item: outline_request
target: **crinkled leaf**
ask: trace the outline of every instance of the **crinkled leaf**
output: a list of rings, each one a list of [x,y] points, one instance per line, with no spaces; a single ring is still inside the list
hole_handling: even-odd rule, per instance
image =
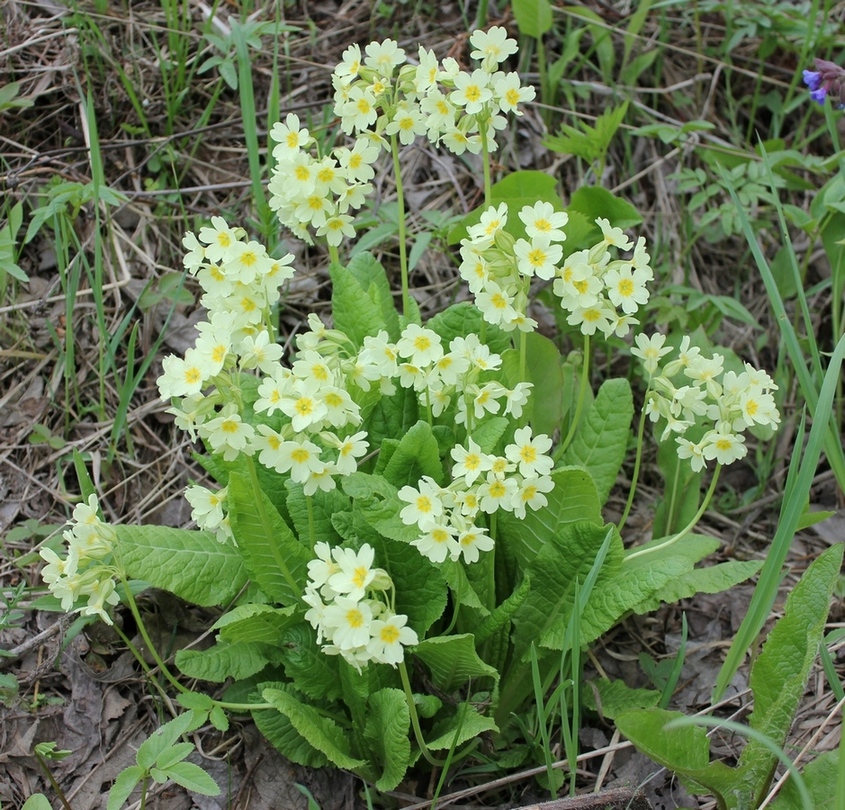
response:
[[[337,767],[352,770],[364,767],[367,762],[352,756],[348,743],[348,734],[334,721],[318,712],[315,708],[300,701],[292,695],[279,689],[267,688],[262,691],[262,697],[290,720],[292,726],[315,748],[320,751]]]
[[[408,624],[422,638],[435,621],[441,617],[447,602],[447,585],[440,568],[421,555],[417,548],[402,542],[378,536],[370,541],[375,550],[375,564],[388,572],[394,584],[396,599],[395,608],[397,613],[408,615]]]
[[[515,651],[514,657],[524,659],[532,642],[553,649],[561,649],[565,629],[574,604],[576,583],[584,583],[605,540],[608,528],[586,521],[580,521],[559,526],[556,534],[547,536],[547,542],[526,569],[531,579],[531,590],[522,605],[513,615]],[[618,569],[622,554],[621,539],[614,533],[610,548],[593,590],[593,596],[599,591],[604,581]],[[582,642],[590,640],[585,616],[581,621]],[[591,597],[585,612],[589,610],[594,601]]]
[[[145,581],[153,586],[170,592],[194,604],[208,606],[223,604],[234,598],[246,582],[247,574],[238,550],[232,546],[220,544],[212,532],[192,531],[161,526],[114,525],[118,540],[117,554],[129,577]]]
[[[332,515],[350,509],[350,499],[340,490],[336,488],[328,492],[317,490],[311,497],[311,519],[313,523],[313,536],[318,540],[326,542],[333,546],[341,540],[332,527]],[[309,538],[312,529],[309,519],[308,498],[304,494],[302,485],[288,480],[285,482],[287,489],[286,505],[296,533],[301,538]]]
[[[483,619],[475,632],[476,644],[481,644],[496,632],[508,625],[513,615],[521,606],[527,597],[530,590],[530,575],[526,572],[516,590],[490,613],[490,615]]]
[[[510,426],[510,422],[507,418],[498,416],[492,416],[487,418],[478,425],[472,434],[472,438],[484,453],[492,453],[498,444],[500,440]]]
[[[461,562],[446,559],[443,563],[439,563],[439,571],[451,590],[455,599],[458,604],[478,610],[482,616],[488,615],[489,611],[472,585],[467,576],[466,570]]]
[[[369,746],[370,755],[381,765],[382,772],[376,781],[376,788],[381,791],[389,791],[396,788],[404,776],[411,758],[411,749],[409,737],[411,725],[408,707],[403,690],[387,688],[370,695],[367,705],[367,717],[363,735]]]
[[[267,665],[273,655],[273,646],[256,642],[226,642],[219,639],[216,644],[205,650],[178,650],[175,659],[177,667],[186,676],[220,684],[229,678],[239,680],[258,673]]]
[[[230,473],[228,489],[229,514],[233,531],[250,576],[273,601],[288,605],[298,605],[307,579],[307,564],[311,557],[310,551],[296,538],[262,489],[256,490],[247,474],[239,471]]]
[[[651,689],[636,689],[628,686],[623,681],[601,678],[588,682],[583,690],[584,704],[592,710],[600,713],[602,717],[612,719],[622,712],[631,709],[644,709],[657,706],[661,696],[661,692]]]
[[[388,333],[391,340],[398,340],[400,331],[399,319],[394,300],[392,289],[383,266],[370,253],[362,252],[350,259],[347,265],[348,272],[356,278],[362,289],[366,290],[368,296],[381,315]]]
[[[415,486],[424,475],[434,479],[439,485],[443,481],[443,470],[439,455],[438,445],[430,425],[424,421],[418,421],[402,438],[384,470],[384,478],[399,489],[406,485]]]
[[[475,642],[472,633],[448,636],[440,636],[426,639],[414,648],[414,654],[427,665],[431,673],[433,682],[438,689],[449,692],[463,685],[470,679],[489,677],[497,681],[499,676],[497,670],[485,663],[478,655],[475,649]]]
[[[163,770],[168,777],[181,786],[192,792],[208,796],[219,796],[220,788],[210,775],[199,766],[189,762],[179,762]]]
[[[426,741],[429,749],[434,750],[450,749],[454,744],[455,748],[487,731],[498,732],[498,727],[492,718],[480,714],[474,707],[464,704],[456,708],[455,714],[437,723],[431,733],[432,739]]]
[[[433,317],[427,322],[426,326],[436,332],[442,339],[446,348],[455,337],[465,337],[470,334],[479,334],[481,330],[482,318],[480,311],[472,304],[468,302],[461,302],[450,306]],[[485,344],[495,353],[501,354],[511,346],[511,340],[508,334],[492,324],[486,324]]]
[[[654,611],[663,603],[674,604],[682,599],[691,597],[698,593],[717,593],[728,590],[735,585],[746,580],[756,574],[762,566],[762,561],[730,561],[707,567],[694,569],[670,581],[663,587],[632,608],[633,613],[642,614]]]
[[[662,551],[647,554],[626,562],[597,584],[581,618],[581,629],[582,641],[586,642],[594,640],[613,626],[636,607],[693,570],[694,564],[719,544],[715,539],[697,535],[692,535]]]
[[[281,650],[281,659],[286,674],[303,694],[316,700],[331,701],[341,697],[341,692],[338,671],[338,657],[325,654],[318,647],[314,630],[303,622],[289,628],[277,639]]]
[[[625,378],[615,378],[604,381],[586,415],[579,425],[574,439],[564,454],[563,460],[564,464],[580,466],[589,471],[596,486],[600,502],[605,503],[616,480],[627,450],[633,413],[633,399],[630,386]]]
[[[826,751],[803,768],[802,775],[811,797],[813,810],[838,810],[837,780],[840,766],[840,750]],[[777,798],[770,804],[771,810],[804,810],[800,794],[790,777],[782,787]]]
[[[380,476],[371,475],[361,472],[355,472],[343,478],[341,484],[345,492],[353,499],[355,511],[361,514],[366,522],[383,536],[403,542],[409,543],[419,536],[418,526],[404,524],[399,515],[405,504],[399,500],[396,487]]]
[[[352,341],[356,348],[361,348],[365,337],[377,335],[380,330],[388,328],[378,300],[379,296],[378,288],[369,284],[365,286],[358,277],[346,267],[333,262],[329,269],[332,285],[332,314],[335,328],[345,333]]]
[[[539,333],[527,333],[525,337],[526,345],[526,359],[524,373],[520,373],[522,361],[520,349],[510,349],[503,353],[503,371],[508,385],[512,386],[519,382],[527,381],[532,383],[531,397],[526,406],[524,416],[531,425],[534,433],[552,435],[560,426],[563,415],[564,380],[560,352],[553,342]]]
[[[219,639],[230,642],[258,642],[276,645],[282,633],[289,627],[301,621],[301,616],[296,613],[296,605],[278,609],[270,605],[250,603],[235,607],[216,621],[212,628],[220,631]]]
[[[527,510],[526,517],[520,520],[511,513],[500,512],[497,516],[499,543],[505,545],[509,554],[513,555],[515,564],[523,569],[535,559],[550,538],[558,534],[565,525],[581,520],[590,521],[598,525],[602,524],[601,510],[596,488],[589,473],[579,468],[557,469],[552,474],[554,489],[546,495],[549,504],[538,510]]]
[[[318,768],[326,766],[329,761],[327,757],[298,732],[286,715],[273,711],[261,710],[252,712],[253,719],[262,735],[284,756],[291,761],[297,764],[312,768]],[[284,690],[293,690],[293,686],[289,684],[274,683],[273,688]],[[258,692],[271,685],[272,684],[262,684]]]
[[[754,708],[749,720],[749,725],[781,747],[784,743],[803,695],[809,672],[816,658],[830,607],[831,594],[839,576],[845,546],[840,543],[828,549],[811,564],[787,598],[784,614],[769,634],[751,670],[750,684],[754,697]],[[743,750],[737,770],[743,773],[744,780],[755,789],[754,798],[761,800],[775,766],[774,754],[752,738]]]
[[[693,781],[694,787],[703,785],[723,796],[722,789],[727,788],[735,777],[735,771],[721,762],[710,762],[709,739],[704,728],[690,725],[666,728],[671,721],[684,717],[682,713],[657,708],[625,710],[615,718],[615,723],[620,732],[626,737],[642,752],[659,764]],[[696,792],[703,792],[699,786]]]

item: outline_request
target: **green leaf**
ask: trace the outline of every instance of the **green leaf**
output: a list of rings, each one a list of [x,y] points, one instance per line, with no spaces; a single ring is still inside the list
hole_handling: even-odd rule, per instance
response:
[[[616,480],[627,450],[634,410],[630,386],[625,378],[615,378],[604,381],[586,415],[579,424],[574,440],[564,454],[563,464],[581,466],[589,472],[596,486],[600,502],[605,503]]]
[[[725,591],[755,575],[762,566],[762,561],[729,561],[712,566],[694,569],[672,580],[666,585],[632,608],[633,613],[642,614],[654,611],[663,603],[673,604],[699,593],[713,594]]]
[[[496,632],[508,625],[513,615],[521,606],[525,600],[530,590],[530,575],[526,572],[517,588],[480,623],[474,634],[477,646],[482,643]]]
[[[395,611],[408,616],[408,624],[422,638],[429,629],[442,615],[447,603],[447,585],[440,568],[421,555],[418,549],[403,542],[377,536],[369,541],[374,548],[376,565],[386,570],[394,583],[396,600]]]
[[[220,788],[210,775],[199,766],[189,762],[179,762],[163,770],[168,777],[181,786],[195,793],[208,796],[216,796],[220,794]]]
[[[810,670],[816,658],[829,611],[832,592],[839,576],[845,545],[840,543],[828,549],[810,565],[788,597],[783,616],[773,628],[751,670],[750,684],[754,697],[754,709],[748,720],[751,728],[763,734],[778,746],[783,746],[801,700]],[[752,737],[743,750],[738,767],[753,790],[757,802],[762,801],[776,764],[774,755]]]
[[[301,621],[301,615],[296,614],[296,607],[277,608],[263,604],[248,603],[236,607],[225,614],[211,628],[219,631],[219,639],[229,642],[257,642],[276,645],[280,636],[287,628]]]
[[[178,650],[175,657],[176,665],[184,675],[215,683],[221,683],[230,678],[237,680],[249,677],[261,671],[270,660],[273,654],[273,648],[269,645],[252,642],[227,642],[218,640],[216,644],[205,650]]]
[[[373,285],[364,286],[356,275],[346,267],[333,263],[329,269],[332,285],[332,312],[335,328],[345,333],[352,341],[356,348],[361,348],[365,337],[377,335],[380,330],[388,328],[378,300],[378,288]]]
[[[562,202],[556,191],[557,182],[556,178],[541,171],[531,170],[523,170],[510,173],[502,180],[494,184],[491,189],[491,205],[496,206],[505,201],[509,207],[509,216],[505,230],[518,238],[526,238],[525,226],[518,217],[518,213],[524,205],[533,205],[538,201],[550,202],[556,210],[563,210]],[[471,212],[450,231],[448,238],[449,244],[454,244],[467,236],[467,228],[480,221],[481,215],[489,207],[483,204]]]
[[[660,551],[625,560],[612,574],[598,583],[581,619],[582,641],[593,641],[613,626],[637,606],[692,570],[696,562],[718,547],[718,541],[713,538],[690,534],[683,542]],[[650,543],[636,549],[649,548]],[[655,546],[661,541],[651,541]]]
[[[402,689],[387,688],[370,695],[367,706],[367,717],[363,735],[369,746],[370,756],[383,767],[381,775],[376,781],[377,789],[384,792],[396,789],[404,776],[411,759],[411,749],[409,737],[411,725],[409,709]]]
[[[814,810],[837,810],[837,781],[840,765],[840,750],[826,751],[804,767],[802,775],[810,793]],[[782,787],[777,798],[770,804],[771,810],[804,810],[800,794],[793,780],[789,779]]]
[[[391,341],[398,340],[400,332],[399,319],[394,300],[391,286],[383,266],[372,254],[363,251],[350,259],[347,265],[347,269],[358,281],[362,289],[366,290],[368,296],[380,313]]]
[[[296,697],[279,689],[267,688],[262,691],[263,699],[274,706],[278,711],[289,719],[292,726],[315,748],[320,751],[336,766],[349,770],[359,769],[366,765],[365,761],[352,756],[348,743],[348,734],[334,721],[318,712],[314,707],[299,701]]]
[[[568,208],[581,212],[591,224],[598,217],[603,217],[609,220],[612,226],[627,229],[641,224],[643,219],[635,207],[622,198],[617,197],[604,188],[582,186],[571,196]]]
[[[431,318],[426,325],[440,336],[446,347],[456,337],[465,337],[470,334],[478,334],[482,329],[482,317],[479,309],[469,302],[462,302],[452,305]],[[506,333],[493,324],[486,324],[486,330],[485,343],[493,352],[501,354],[511,346],[511,339]]]
[[[113,784],[109,792],[107,810],[120,810],[144,775],[145,771],[142,767],[135,765],[123,769]],[[46,807],[35,805],[30,806],[30,799],[21,810],[51,810],[49,803],[45,799]]]
[[[339,488],[326,492],[318,489],[310,498],[311,504],[311,517],[313,521],[313,537],[333,545],[339,543],[340,539],[332,525],[332,515],[351,509],[350,501]],[[296,533],[301,538],[308,538],[311,532],[309,521],[308,500],[303,491],[303,485],[287,480],[285,484],[287,489],[286,505]]]
[[[666,727],[670,721],[685,717],[682,713],[657,708],[625,710],[615,718],[615,723],[620,732],[640,750],[657,763],[691,779],[700,785],[705,784],[712,789],[715,780],[729,784],[733,773],[732,769],[720,762],[710,763],[709,742],[705,729],[699,726]]]
[[[429,476],[439,484],[443,482],[443,470],[439,455],[439,448],[430,425],[424,421],[418,421],[402,438],[384,470],[384,478],[398,488],[408,485],[415,486],[423,476]]]
[[[553,649],[561,649],[565,629],[574,604],[576,582],[584,583],[602,546],[607,534],[607,528],[588,521],[579,521],[563,525],[547,536],[545,544],[527,568],[531,581],[531,589],[525,601],[513,616],[514,630],[514,656],[523,660],[532,643]],[[608,554],[582,618],[582,642],[586,642],[596,637],[587,618],[594,602],[599,596],[604,581],[618,569],[622,555],[622,543],[615,532]]]
[[[627,686],[623,681],[601,678],[594,681],[589,681],[583,691],[585,705],[592,710],[599,712],[603,718],[614,719],[623,711],[656,707],[662,694],[654,689],[635,689]]]
[[[427,741],[427,747],[431,750],[442,750],[456,747],[469,740],[477,737],[484,732],[495,732],[499,730],[493,718],[482,715],[473,707],[467,704],[463,704],[456,707],[455,714],[435,724],[431,734],[432,739]]]
[[[433,682],[438,689],[448,693],[465,684],[468,680],[481,677],[489,677],[497,681],[499,676],[497,670],[482,661],[475,649],[475,643],[473,634],[461,634],[457,635],[432,637],[420,642],[414,649],[414,655],[427,665],[431,673]]]
[[[448,585],[457,604],[478,610],[485,617],[489,612],[477,593],[469,579],[462,563],[447,559],[439,565],[439,571]]]
[[[514,0],[512,4],[512,10],[521,34],[537,39],[550,30],[552,26],[552,13],[550,3],[546,0]]]
[[[299,604],[307,576],[307,564],[311,557],[310,551],[296,539],[264,491],[256,485],[246,473],[235,471],[229,475],[228,499],[232,529],[250,576],[269,598],[283,604]]]
[[[511,513],[498,513],[498,542],[505,547],[508,554],[513,555],[516,565],[523,569],[534,560],[551,537],[558,534],[567,524],[586,519],[597,525],[602,525],[601,509],[595,485],[589,473],[579,468],[553,470],[552,478],[556,487],[547,495],[548,505],[538,510],[528,510],[525,519],[519,520]]]
[[[342,478],[341,485],[344,491],[353,499],[355,511],[361,514],[367,524],[384,536],[398,541],[410,543],[420,535],[417,525],[405,525],[399,517],[401,510],[405,504],[399,500],[396,488],[381,476],[372,475],[358,471]],[[337,518],[343,518],[343,514],[334,516],[334,525],[339,529]]]
[[[261,733],[281,754],[294,763],[312,768],[319,768],[328,765],[328,758],[297,731],[285,715],[277,712],[265,710],[259,710],[252,713],[253,720]],[[289,684],[272,684],[273,688],[293,691],[293,686]],[[265,684],[260,685],[259,692],[271,684]]]
[[[161,752],[157,758],[155,764],[157,768],[164,770],[185,759],[195,748],[194,744],[190,742],[184,742],[182,743],[176,743]]]
[[[246,582],[247,574],[238,550],[232,546],[220,544],[212,532],[192,531],[161,526],[143,526],[115,525],[114,529],[118,540],[117,555],[128,576],[170,592],[194,604],[208,606],[223,604],[234,598]]]
[[[136,756],[136,763],[147,771],[154,766],[161,753],[172,746],[184,734],[198,727],[196,723],[196,716],[193,711],[189,710],[155,730],[139,747]]]
[[[286,674],[303,694],[317,701],[332,701],[342,697],[338,669],[338,657],[325,654],[318,648],[315,630],[304,623],[299,623],[280,636],[278,642],[282,652],[281,659]]]

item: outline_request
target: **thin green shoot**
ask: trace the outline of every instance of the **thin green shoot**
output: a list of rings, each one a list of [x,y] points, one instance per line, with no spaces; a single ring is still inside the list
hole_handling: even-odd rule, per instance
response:
[[[682,631],[680,645],[671,669],[665,684],[658,704],[660,708],[667,709],[678,683],[682,670],[685,659],[688,634],[688,625],[685,612],[682,615]]]

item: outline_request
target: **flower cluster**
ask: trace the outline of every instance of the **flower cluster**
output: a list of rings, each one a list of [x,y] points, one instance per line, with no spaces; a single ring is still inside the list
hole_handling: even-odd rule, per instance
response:
[[[531,278],[536,278],[548,281],[553,278],[563,257],[562,243],[566,238],[562,229],[568,221],[568,214],[554,210],[551,203],[540,201],[531,206],[526,205],[517,213],[529,239],[515,239],[504,229],[508,222],[509,209],[506,203],[490,207],[482,213],[480,221],[468,228],[468,237],[461,241],[459,274],[466,281],[485,320],[506,331],[532,331],[538,324],[526,315]]]
[[[646,285],[654,279],[643,236],[638,238],[636,245],[627,238],[620,228],[611,226],[608,220],[600,217],[595,220],[602,232],[602,240],[589,249],[578,251],[569,255],[556,274],[553,290],[560,300],[561,307],[568,312],[567,323],[579,327],[583,335],[593,335],[598,330],[606,337],[616,334],[619,338],[627,335],[631,326],[639,323],[634,316],[638,308],[648,302],[649,292]],[[615,251],[633,251],[630,259],[615,258]]]
[[[439,417],[455,401],[455,424],[464,424],[470,432],[473,425],[487,414],[503,413],[519,419],[529,396],[531,383],[519,383],[511,390],[494,379],[489,379],[490,373],[501,368],[501,356],[492,352],[475,334],[453,338],[446,352],[439,334],[430,329],[410,323],[403,331],[398,342],[391,343],[386,332],[365,338],[357,360],[358,375],[365,380],[378,381],[383,392],[393,393],[395,378],[402,387],[413,389],[424,407],[435,417]]]
[[[688,335],[683,338],[676,357],[660,367],[661,359],[673,350],[665,345],[665,337],[658,333],[651,336],[638,335],[632,353],[641,359],[649,384],[646,403],[646,412],[653,423],[663,418],[666,422],[661,441],[676,433],[679,458],[689,459],[693,471],[701,471],[708,461],[714,460],[721,465],[729,464],[744,457],[747,452],[743,432],[755,425],[777,428],[780,418],[772,393],[777,387],[768,374],[746,363],[743,372],[724,371],[724,356],[716,353],[709,357],[702,355],[700,349],[692,345]],[[683,435],[695,425],[702,437],[695,441]]]
[[[327,654],[340,655],[359,671],[371,661],[395,666],[404,660],[404,648],[418,643],[417,633],[407,625],[408,617],[391,610],[393,583],[385,570],[373,567],[374,549],[366,543],[357,551],[341,547],[331,548],[326,542],[317,542],[314,548],[316,558],[308,563],[309,579],[303,599],[309,607],[304,617],[317,630],[317,642]]]
[[[439,61],[433,51],[420,47],[416,64],[410,63],[404,50],[392,39],[368,44],[362,52],[358,44],[348,47],[332,75],[335,114],[339,117],[342,131],[355,139],[351,146],[338,146],[326,154],[319,154],[319,145],[294,113],[271,129],[276,165],[269,184],[270,204],[283,224],[310,244],[312,231],[326,238],[329,245],[338,246],[345,237],[354,237],[353,215],[372,191],[373,166],[383,148],[390,150],[390,140],[406,146],[423,136],[436,145],[442,143],[455,154],[496,149],[495,133],[506,126],[505,113],[520,115],[518,104],[534,99],[534,87],[520,85],[518,74],[499,71],[499,64],[517,51],[517,45],[500,26],[486,32],[479,30],[471,34],[472,56],[482,64],[471,72],[461,71],[458,62],[452,57]]]
[[[86,502],[78,504],[74,509],[70,526],[63,534],[67,549],[66,557],[61,557],[49,548],[43,548],[39,554],[47,563],[40,574],[53,595],[60,599],[62,609],[67,613],[81,597],[88,597],[87,604],[75,609],[83,615],[98,615],[108,624],[113,624],[106,607],[118,604],[119,597],[116,591],[114,578],[117,572],[111,561],[113,547],[116,541],[114,529],[99,518],[96,495],[91,495]]]
[[[315,314],[308,317],[309,330],[297,338],[298,350],[289,369],[281,363],[282,351],[267,328],[270,307],[278,298],[280,285],[293,274],[290,255],[275,261],[258,242],[247,241],[243,229],[233,229],[217,217],[196,236],[187,234],[185,264],[204,290],[202,302],[209,311],[208,318],[197,325],[199,336],[184,357],[166,356],[158,382],[161,398],[176,400],[168,411],[176,416],[177,426],[204,440],[210,450],[231,462],[241,455],[256,456],[261,463],[303,485],[306,494],[335,488],[334,476],[356,471],[358,459],[367,452],[366,433],[351,430],[362,422],[359,408],[348,393],[348,376],[356,374],[355,363],[343,356],[350,354],[348,338],[340,332],[327,329]],[[197,526],[215,532],[222,543],[232,539],[226,507],[226,490],[215,492],[195,485],[186,492]],[[266,415],[265,423],[254,424],[249,412]],[[258,374],[258,383],[246,384]]]
[[[845,69],[830,61],[816,58],[814,63],[816,70],[803,70],[803,79],[810,91],[810,97],[822,105],[829,93],[834,98],[837,109],[845,109]]]
[[[381,151],[379,141],[365,135],[356,138],[353,147],[339,146],[323,157],[312,154],[314,139],[295,114],[288,114],[284,123],[275,124],[269,135],[276,144],[273,150],[276,165],[269,183],[270,205],[284,225],[305,242],[312,243],[310,228],[319,236],[325,236],[328,245],[339,246],[344,238],[355,236],[352,213],[359,209],[374,188],[370,182],[375,174],[373,166]]]
[[[494,26],[488,31],[477,30],[470,36],[471,58],[480,61],[480,66],[470,72],[462,70],[454,58],[448,57],[441,62],[432,51],[419,46],[417,64],[409,64],[405,52],[395,41],[373,42],[366,46],[363,56],[358,44],[347,48],[332,77],[335,90],[335,114],[341,118],[341,128],[348,133],[371,131],[380,136],[396,136],[401,144],[408,145],[418,136],[424,136],[433,144],[442,143],[456,155],[468,151],[479,154],[486,136],[486,149],[495,150],[495,133],[506,126],[505,113],[520,114],[518,104],[532,100],[536,94],[533,87],[521,85],[517,73],[500,71],[499,64],[517,51],[517,42],[508,37],[504,28]]]
[[[595,220],[602,232],[602,240],[590,248],[574,252],[564,259],[562,244],[566,237],[562,229],[568,221],[567,213],[555,210],[551,203],[541,201],[521,209],[518,215],[528,238],[515,238],[505,230],[510,212],[506,203],[490,207],[482,214],[479,222],[468,229],[468,237],[462,240],[460,274],[467,283],[485,320],[505,330],[532,331],[538,324],[526,315],[531,279],[553,280],[553,290],[560,300],[561,307],[568,312],[567,322],[587,336],[599,331],[608,337],[614,334],[622,338],[637,321],[634,315],[649,299],[647,284],[654,278],[642,236],[635,245],[617,228],[601,217]],[[630,259],[616,258],[615,251],[633,251]]]
[[[506,446],[503,457],[485,453],[470,437],[465,446],[456,446],[450,451],[453,461],[451,485],[442,487],[429,477],[421,478],[416,487],[406,486],[399,490],[398,497],[407,504],[400,512],[400,518],[405,525],[416,525],[422,534],[411,543],[425,556],[435,563],[443,562],[448,555],[454,561],[462,557],[467,564],[477,561],[481,552],[492,550],[494,542],[485,529],[474,524],[480,514],[490,515],[500,510],[514,513],[520,519],[525,517],[527,508],[538,509],[548,504],[545,494],[555,487],[550,474],[554,463],[548,453],[553,441],[546,435],[532,436],[531,428],[527,426],[516,430],[513,442]]]

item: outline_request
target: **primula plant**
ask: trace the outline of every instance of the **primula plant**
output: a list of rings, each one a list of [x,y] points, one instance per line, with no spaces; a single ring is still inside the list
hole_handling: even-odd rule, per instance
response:
[[[501,27],[470,36],[472,70],[421,48],[413,60],[391,40],[348,48],[332,76],[340,133],[326,152],[293,113],[272,129],[271,205],[296,238],[326,241],[331,259],[332,319],[311,315],[288,353],[277,340],[279,293],[295,272],[293,255],[277,255],[220,217],[185,238],[185,267],[202,288],[206,314],[185,357],[167,356],[157,386],[177,424],[204,448],[196,457],[217,485],[187,487],[195,530],[105,524],[93,497],[75,510],[65,558],[45,550],[44,578],[65,609],[97,614],[107,623],[120,598],[129,606],[159,666],[186,708],[224,728],[226,712],[251,715],[271,744],[296,763],[346,768],[383,792],[398,787],[409,768],[455,766],[478,752],[507,768],[529,761],[536,746],[535,701],[553,687],[564,660],[627,616],[705,590],[723,589],[755,573],[755,562],[695,568],[718,544],[692,530],[712,498],[719,469],[745,456],[744,432],[772,430],[779,421],[770,377],[696,335],[674,346],[660,334],[639,331],[653,275],[644,237],[630,236],[611,219],[624,203],[599,189],[568,209],[544,177],[520,172],[493,185],[491,155],[501,134],[535,92],[501,66],[517,49]],[[458,272],[468,288],[456,303],[422,323],[409,278],[400,156],[417,138],[458,155],[479,156],[486,202],[456,229]],[[710,487],[697,513],[681,530],[626,551],[620,525],[606,522],[603,509],[631,444],[635,401],[626,378],[606,379],[594,391],[590,360],[596,342],[608,353],[632,351],[646,386],[634,461],[639,471],[647,421],[656,422],[656,438],[698,475],[713,469]],[[145,586],[161,587],[195,604],[222,606],[213,647],[177,652],[174,671],[151,646],[133,596]],[[372,195],[374,173],[394,168],[399,212],[400,312],[384,267],[366,251],[341,260],[359,231],[355,215]],[[563,358],[554,342],[538,334],[530,306],[541,288],[553,301],[576,352]],[[187,690],[178,675],[227,686],[207,695]]]

